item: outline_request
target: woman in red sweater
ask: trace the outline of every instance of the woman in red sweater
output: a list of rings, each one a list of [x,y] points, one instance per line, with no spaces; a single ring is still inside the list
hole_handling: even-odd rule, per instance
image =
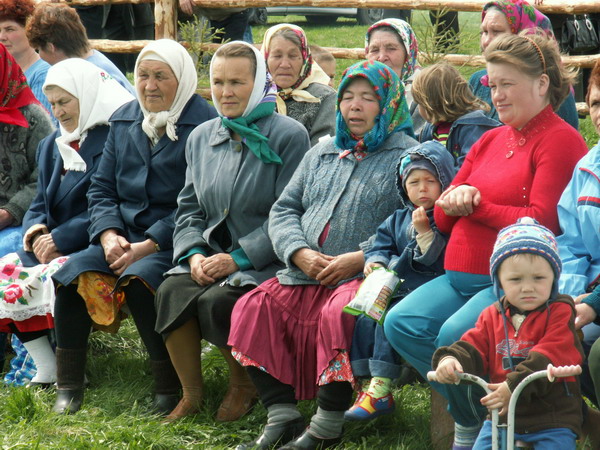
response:
[[[485,51],[492,100],[505,126],[488,131],[474,144],[452,184],[442,195],[436,204],[434,213],[435,221],[440,230],[451,235],[445,257],[446,274],[422,286],[395,306],[386,316],[385,333],[396,350],[424,376],[431,368],[431,357],[437,347],[452,344],[474,325],[481,311],[496,300],[492,291],[488,265],[498,231],[525,216],[532,217],[558,234],[557,204],[577,162],[587,151],[584,141],[575,130],[554,113],[568,94],[572,76],[563,66],[555,43],[542,35],[506,35],[492,42]],[[468,388],[434,385],[449,400],[450,410],[457,424],[455,428],[455,449],[470,448],[486,413],[476,396],[467,395]]]

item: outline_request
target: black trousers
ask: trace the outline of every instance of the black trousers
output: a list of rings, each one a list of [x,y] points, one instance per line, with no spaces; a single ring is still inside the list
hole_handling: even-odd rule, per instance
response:
[[[213,38],[213,43],[220,43],[226,40],[234,41],[235,40],[243,40],[244,33],[248,25],[248,21],[250,12],[248,8],[247,10],[232,14],[223,20],[219,21],[211,20],[210,25],[213,30],[222,29],[223,33]]]

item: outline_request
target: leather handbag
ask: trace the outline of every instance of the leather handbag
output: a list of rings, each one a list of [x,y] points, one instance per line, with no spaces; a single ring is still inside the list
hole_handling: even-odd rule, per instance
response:
[[[562,27],[561,48],[563,52],[572,53],[588,53],[596,51],[600,48],[600,41],[598,37],[597,23],[590,18],[587,14],[582,15],[577,15],[567,18]]]

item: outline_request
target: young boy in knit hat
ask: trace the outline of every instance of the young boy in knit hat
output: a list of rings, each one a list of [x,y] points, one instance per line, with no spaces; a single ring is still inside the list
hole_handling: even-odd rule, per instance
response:
[[[433,206],[440,195],[449,185],[454,175],[454,160],[440,142],[430,141],[407,150],[397,169],[397,183],[403,207],[395,211],[377,230],[374,244],[365,254],[364,274],[369,275],[375,267],[385,267],[395,271],[399,278],[404,280],[395,296],[388,305],[388,309],[413,290],[443,273],[443,257],[447,239],[436,227],[433,221]],[[361,389],[354,404],[345,414],[345,420],[368,420],[394,411],[395,407],[391,389],[392,380],[400,377],[402,369],[399,356],[385,337],[382,326],[370,318],[359,316],[354,329],[351,351],[351,363],[354,376],[361,382]]]
[[[556,366],[582,364],[583,352],[574,328],[575,310],[573,300],[569,296],[558,294],[558,279],[562,268],[555,238],[551,231],[527,217],[500,231],[490,261],[490,271],[499,301],[482,312],[474,328],[466,332],[459,341],[447,347],[441,347],[434,354],[432,364],[440,383],[453,383],[458,381],[456,371],[489,377],[492,392],[481,399],[481,403],[489,409],[500,409],[500,417],[506,415],[511,392],[527,376],[536,371],[546,369],[550,363]],[[527,386],[520,395],[515,414],[515,438],[543,449],[576,449],[575,441],[581,430],[582,408],[579,384],[574,376],[552,383],[545,379],[536,380]],[[474,449],[491,448],[491,420],[486,420],[474,445]]]

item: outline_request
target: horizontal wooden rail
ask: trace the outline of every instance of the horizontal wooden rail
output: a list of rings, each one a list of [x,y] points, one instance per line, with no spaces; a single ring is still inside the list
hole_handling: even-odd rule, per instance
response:
[[[578,102],[577,104],[576,102],[577,111],[580,116],[585,116],[589,115],[589,109],[588,105],[584,102]]]
[[[196,5],[204,7],[256,7],[279,6],[341,7],[374,8],[428,10],[439,10],[444,8],[450,10],[479,12],[488,0],[193,0]],[[555,0],[545,0],[543,4],[535,7],[546,13],[568,13],[572,14],[579,13],[600,12],[600,3],[596,0],[578,0],[569,3]]]
[[[134,41],[94,40],[90,40],[92,47],[103,52],[120,53],[133,53],[138,52],[151,41],[140,40]],[[482,67],[486,64],[482,55],[447,54],[439,56],[454,65],[461,65],[473,67]],[[330,52],[336,59],[352,59],[357,60],[364,59],[365,55],[364,49],[358,48],[337,48],[323,47]],[[600,55],[586,55],[584,56],[563,56],[562,60],[565,65],[579,67],[592,68],[598,59],[600,59]],[[205,48],[214,51],[220,46],[217,44],[205,44]],[[185,42],[181,44],[188,46]]]
[[[252,7],[285,6],[339,7],[378,8],[395,9],[436,10],[445,8],[451,10],[477,12],[481,11],[482,7],[488,1],[484,0],[195,0],[195,4],[202,7]],[[545,13],[567,13],[571,14],[600,12],[600,3],[596,0],[579,0],[571,3],[561,2],[554,0],[545,0],[543,5],[535,7]],[[69,4],[75,6],[92,6],[97,5],[131,3],[135,4],[152,2],[155,0],[69,0]]]

